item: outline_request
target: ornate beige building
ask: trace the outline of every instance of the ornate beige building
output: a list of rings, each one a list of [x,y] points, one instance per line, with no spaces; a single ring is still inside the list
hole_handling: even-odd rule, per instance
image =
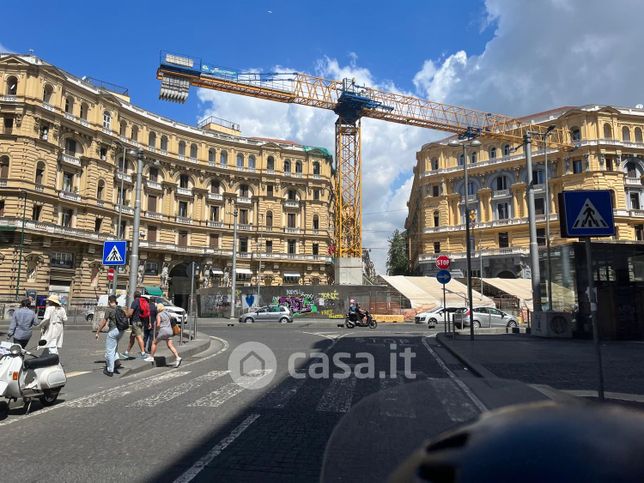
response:
[[[603,106],[565,107],[523,118],[545,126],[556,125],[568,132],[575,149],[567,153],[550,148],[547,154],[550,200],[545,199],[544,149],[542,140],[533,139],[533,173],[539,244],[545,245],[546,203],[550,206],[551,243],[555,247],[568,242],[560,238],[557,195],[563,190],[582,189],[607,189],[613,192],[613,203],[617,232],[614,241],[644,241],[644,187],[641,182],[644,171],[644,109]],[[482,272],[484,277],[529,277],[529,241],[526,198],[526,161],[523,148],[481,138],[481,147],[468,149],[469,193],[469,207],[477,212],[473,228],[473,273],[476,277]],[[409,235],[409,251],[412,268],[419,274],[435,274],[435,259],[439,253],[448,254],[454,261],[454,268],[465,270],[465,242],[463,158],[461,147],[450,147],[449,138],[424,145],[418,153],[413,186],[408,204],[409,212],[406,225]]]
[[[75,303],[93,300],[107,290],[107,273],[101,262],[103,241],[117,237],[119,210],[122,217],[120,230],[126,240],[132,237],[136,151],[144,151],[141,232],[141,265],[138,269],[140,285],[162,285],[180,301],[190,289],[187,267],[194,260],[201,268],[196,287],[229,285],[232,265],[234,208],[238,209],[237,281],[243,285],[263,285],[327,284],[333,271],[328,250],[333,238],[332,159],[326,150],[298,145],[287,141],[242,137],[238,125],[211,118],[193,128],[133,106],[126,92],[75,77],[35,57],[22,55],[0,55],[0,298],[7,300],[33,289],[40,294],[55,292]],[[125,288],[127,268],[119,278],[119,288]]]

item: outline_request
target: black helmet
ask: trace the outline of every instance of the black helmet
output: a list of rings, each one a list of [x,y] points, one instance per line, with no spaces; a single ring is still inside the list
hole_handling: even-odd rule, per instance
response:
[[[550,401],[504,408],[485,414],[476,422],[454,431],[447,432],[426,444],[397,469],[389,480],[393,482],[429,481],[434,482],[580,482],[596,481],[617,482],[644,482],[644,414],[614,405],[598,404],[560,405]]]

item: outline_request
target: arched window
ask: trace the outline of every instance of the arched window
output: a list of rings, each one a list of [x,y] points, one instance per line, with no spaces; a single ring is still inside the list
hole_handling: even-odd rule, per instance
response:
[[[496,178],[493,188],[498,191],[508,189],[508,179],[506,175],[501,175]]]
[[[471,155],[471,163],[473,164],[477,162],[477,153],[475,152],[474,151]]]
[[[154,131],[150,131],[148,137],[148,146],[151,148],[155,148],[156,146],[156,134]]]
[[[216,152],[214,148],[210,148],[208,151],[208,161],[210,164],[214,164],[216,161]]]
[[[635,163],[631,162],[628,162],[625,167],[626,173],[628,178],[637,178],[638,176],[638,171]]]
[[[298,160],[297,162],[296,160],[295,171],[296,173],[300,173],[300,175],[303,171],[303,169],[302,162]]]
[[[431,169],[434,170],[438,170],[439,168],[439,162],[437,158],[435,158],[431,160]]]
[[[464,164],[464,155],[462,154],[460,154],[458,159],[460,160],[458,162],[459,166],[465,165]]]
[[[106,129],[110,130],[111,128],[111,119],[112,119],[111,115],[109,111],[104,111],[103,116],[103,128]]]
[[[249,169],[254,170],[256,166],[256,159],[254,155],[250,155],[248,159],[248,165]]]
[[[509,156],[511,152],[511,148],[509,144],[505,144],[503,147],[503,156]]]
[[[3,156],[1,157],[0,158],[0,179],[7,179],[9,176],[9,157],[7,156]]]
[[[273,225],[273,215],[272,211],[268,211],[266,214],[266,228],[268,229],[272,229]]]
[[[316,161],[314,162],[313,163],[313,174],[316,175],[320,175],[320,163]]]
[[[87,103],[83,102],[81,105],[80,112],[80,118],[84,120],[87,120],[88,116],[89,107]]]
[[[227,165],[227,161],[228,155],[227,151],[223,150],[220,153],[220,162],[221,166],[225,166]]]
[[[605,123],[603,127],[604,140],[605,139],[612,139],[612,128],[610,124],[609,123]]]
[[[65,112],[73,115],[74,101],[73,97],[69,96],[65,98]]]
[[[319,230],[319,217],[316,213],[313,217],[313,229],[315,230]]]
[[[76,156],[77,148],[77,142],[72,138],[66,138],[65,141],[65,154],[67,154],[71,156]]]
[[[119,124],[119,135],[125,137],[126,135],[127,125],[125,121],[123,120],[121,120]]]
[[[625,126],[622,129],[622,140],[625,142],[630,142],[630,131],[629,127]]]
[[[18,79],[14,76],[12,76],[7,79],[6,84],[6,95],[17,95]]]
[[[102,179],[98,181],[96,198],[98,199],[96,200],[103,200],[104,196],[105,187],[105,183]]]
[[[242,168],[244,165],[244,158],[243,154],[239,153],[238,152],[236,159],[238,168]]]
[[[272,156],[268,156],[267,161],[267,169],[272,171],[273,170],[275,169],[275,164],[274,157]]]
[[[181,156],[185,156],[186,147],[186,143],[184,141],[180,141],[178,147],[178,154]]]
[[[296,191],[291,189],[287,191],[287,199],[291,201],[293,201],[297,199],[296,196]]]
[[[179,187],[182,188],[189,188],[190,183],[189,176],[186,174],[181,174],[179,178]]]
[[[163,151],[167,151],[168,149],[168,139],[166,135],[162,135],[161,137],[160,144],[160,149]]]
[[[43,185],[45,172],[45,163],[41,161],[37,163],[35,178],[35,184],[38,185]]]
[[[641,143],[642,141],[642,132],[641,128],[637,127],[636,127],[634,131],[635,142]]]
[[[139,130],[137,126],[132,126],[131,133],[131,140],[137,142],[138,142],[138,136]]]
[[[47,84],[44,86],[43,93],[43,101],[48,104],[51,103],[51,99],[53,94],[53,88],[51,85]]]
[[[581,139],[581,132],[579,128],[577,127],[572,127],[570,131],[572,141],[575,142],[580,141]]]
[[[439,212],[437,211],[436,210],[433,214],[434,227],[438,227],[439,225]]]
[[[220,185],[219,181],[213,180],[210,185],[210,193],[217,194],[221,193],[220,192]]]
[[[476,193],[476,187],[474,182],[470,181],[469,180],[468,187],[468,195],[475,195]]]
[[[291,164],[290,160],[286,159],[284,162],[284,172],[286,173],[290,173],[291,171]]]
[[[489,153],[489,158],[491,159],[495,159],[497,156],[497,151],[496,147],[491,147]]]
[[[198,149],[197,145],[193,143],[190,148],[190,158],[193,159],[197,159],[198,153]]]

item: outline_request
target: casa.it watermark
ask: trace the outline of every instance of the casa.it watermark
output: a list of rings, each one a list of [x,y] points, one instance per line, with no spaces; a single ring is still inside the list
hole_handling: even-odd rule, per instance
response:
[[[401,350],[396,343],[389,344],[388,365],[386,369],[376,370],[376,361],[374,355],[369,352],[335,352],[331,356],[324,352],[317,351],[305,352],[295,352],[289,355],[287,365],[288,374],[295,379],[346,379],[352,377],[359,379],[395,379],[401,377],[407,379],[415,379],[416,375],[411,371],[411,364],[416,355],[409,347],[405,347]],[[229,356],[228,367],[231,376],[234,382],[247,389],[259,389],[268,386],[275,376],[277,369],[277,360],[272,350],[264,344],[259,342],[246,342],[236,347]]]

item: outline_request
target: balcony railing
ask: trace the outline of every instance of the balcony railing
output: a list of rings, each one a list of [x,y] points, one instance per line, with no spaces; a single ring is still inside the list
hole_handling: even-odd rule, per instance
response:
[[[81,162],[80,158],[77,157],[66,153],[61,153],[60,157],[61,161],[67,164],[71,165],[75,167],[79,167],[81,166]]]
[[[147,180],[146,183],[148,188],[150,189],[159,190],[159,191],[163,189],[162,188],[161,184],[155,181]]]
[[[131,207],[123,205],[116,205],[115,207],[116,211],[120,211],[122,213],[133,215],[134,213],[134,209]]]
[[[7,187],[8,180],[6,179],[0,179],[0,187]]]
[[[69,191],[68,191],[63,190],[59,191],[59,198],[71,201],[80,202],[82,198],[81,197],[78,193],[71,192]]]
[[[132,176],[120,170],[118,172],[117,170],[116,176],[117,180],[122,181],[124,181],[130,183],[132,182]]]
[[[191,197],[193,196],[193,192],[191,188],[176,187],[176,194],[182,196],[187,196]]]
[[[209,220],[208,222],[208,226],[212,228],[222,228],[224,227],[224,223],[220,221]]]
[[[641,178],[627,177],[625,179],[625,185],[628,186],[633,186],[642,187],[642,182]]]
[[[508,189],[503,189],[499,190],[496,190],[493,192],[492,199],[497,199],[507,197],[511,196],[510,195],[510,190]]]
[[[166,217],[161,213],[153,211],[147,211],[145,216],[151,219],[163,220]]]
[[[251,197],[239,196],[237,198],[237,203],[240,204],[251,204]]]
[[[215,193],[209,192],[207,196],[207,199],[210,201],[223,201],[223,195],[219,193]]]
[[[176,220],[177,223],[188,224],[192,224],[192,222],[193,222],[191,218],[182,216],[176,216],[175,220]]]
[[[18,97],[15,95],[2,95],[4,96],[0,96],[0,101],[5,102],[18,102]]]
[[[284,202],[284,206],[287,208],[299,208],[299,201],[295,200],[287,200],[285,201]]]
[[[238,224],[238,229],[243,231],[247,231],[252,230],[252,225],[250,224],[240,224],[242,223]]]
[[[45,102],[43,102],[42,105],[43,108],[47,110],[52,112],[56,112],[57,110],[57,108],[50,104]]]
[[[285,227],[284,230],[285,233],[289,233],[294,234],[300,233],[300,228],[294,227]]]

